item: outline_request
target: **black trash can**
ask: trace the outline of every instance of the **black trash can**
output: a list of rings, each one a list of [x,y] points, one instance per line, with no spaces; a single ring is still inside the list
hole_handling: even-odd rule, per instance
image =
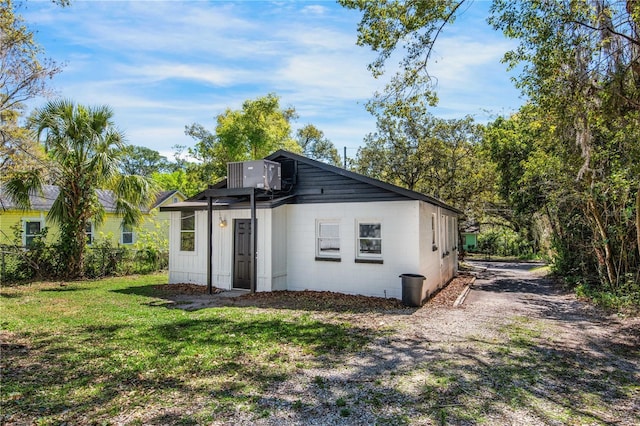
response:
[[[407,306],[414,307],[420,307],[422,304],[422,297],[423,283],[426,278],[425,276],[417,274],[403,274],[399,276],[402,278],[402,303]]]

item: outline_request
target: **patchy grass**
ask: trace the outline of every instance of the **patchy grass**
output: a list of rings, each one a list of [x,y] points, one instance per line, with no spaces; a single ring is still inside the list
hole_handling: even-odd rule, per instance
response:
[[[405,408],[416,410],[415,416],[439,424],[501,424],[528,423],[535,419],[545,424],[637,424],[640,420],[640,412],[633,410],[640,388],[636,380],[637,370],[630,366],[628,371],[622,371],[615,367],[617,361],[602,356],[601,349],[576,351],[555,338],[544,322],[526,317],[515,316],[508,323],[497,327],[498,337],[490,340],[471,336],[472,346],[468,341],[457,345],[448,345],[431,360],[404,374],[405,379],[422,385],[417,392],[409,392],[405,389],[396,387],[394,391],[405,395]],[[625,355],[637,361],[638,350],[630,350]],[[417,397],[406,398],[417,393]]]
[[[247,297],[247,305],[212,307],[195,311],[172,309],[161,289],[167,276],[155,275],[69,283],[44,283],[1,289],[2,325],[2,375],[0,424],[140,424],[186,425],[205,424],[305,424],[309,423],[402,425],[419,424],[608,424],[631,425],[640,423],[639,396],[640,336],[636,321],[614,325],[576,311],[575,305],[559,303],[565,299],[528,298],[529,305],[547,303],[546,317],[529,315],[528,311],[499,309],[473,326],[463,326],[475,312],[471,307],[434,309],[431,303],[420,310],[363,309],[347,312],[339,306],[331,311],[326,294],[275,295]],[[600,331],[571,339],[584,327]]]
[[[98,422],[141,423],[197,424],[223,418],[243,411],[253,413],[257,418],[267,415],[257,404],[262,392],[270,386],[287,378],[301,366],[309,366],[317,356],[329,353],[339,356],[359,349],[369,340],[369,333],[347,323],[330,323],[312,319],[309,312],[262,310],[227,307],[188,312],[156,306],[162,300],[156,299],[154,286],[166,282],[166,275],[149,275],[70,283],[42,283],[2,289],[2,422],[49,424]]]

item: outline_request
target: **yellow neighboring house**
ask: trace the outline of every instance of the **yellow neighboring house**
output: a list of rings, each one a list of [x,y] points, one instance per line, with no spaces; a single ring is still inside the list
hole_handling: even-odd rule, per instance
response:
[[[150,209],[144,213],[144,219],[137,228],[123,227],[121,217],[115,214],[115,202],[112,192],[107,190],[98,190],[97,195],[106,212],[105,220],[99,225],[91,221],[86,230],[89,245],[104,239],[110,240],[113,245],[119,245],[130,246],[154,244],[161,249],[168,249],[169,221],[170,212],[160,212],[159,207],[183,201],[187,198],[177,190],[160,192]],[[18,243],[23,246],[28,246],[38,234],[47,227],[47,242],[54,242],[58,237],[59,233],[58,226],[48,222],[47,215],[52,204],[59,194],[59,187],[52,185],[45,185],[42,194],[30,196],[31,210],[19,209],[0,188],[0,244],[16,244],[15,229],[19,234]]]

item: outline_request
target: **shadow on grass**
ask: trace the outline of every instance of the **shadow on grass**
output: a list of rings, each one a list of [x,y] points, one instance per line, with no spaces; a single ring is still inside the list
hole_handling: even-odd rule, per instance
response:
[[[621,323],[563,295],[550,281],[538,277],[522,284],[520,291],[529,303],[526,316],[506,317],[483,326],[496,329],[495,338],[489,339],[463,335],[411,337],[404,335],[388,335],[377,338],[372,348],[361,354],[348,370],[322,378],[321,385],[307,378],[303,402],[279,395],[277,390],[258,402],[263,411],[286,411],[288,424],[304,424],[322,419],[329,424],[351,424],[355,419],[344,419],[341,407],[357,410],[361,424],[528,424],[610,424],[631,425],[640,424],[640,322]],[[509,279],[492,283],[499,288],[519,284]],[[564,333],[558,334],[556,324],[568,327]],[[493,285],[489,282],[484,291],[491,291]]]
[[[311,356],[331,353],[334,357],[360,350],[371,338],[369,330],[342,324],[330,324],[303,317],[293,318],[256,314],[246,314],[236,310],[203,318],[173,320],[142,327],[134,327],[126,323],[87,326],[63,331],[59,334],[32,333],[12,336],[15,342],[3,346],[1,365],[3,372],[2,398],[4,422],[28,423],[39,419],[51,422],[81,423],[87,418],[108,420],[118,413],[134,411],[140,404],[162,413],[169,407],[188,406],[198,399],[211,412],[217,410],[233,412],[238,403],[254,405],[258,395],[274,384],[288,379],[296,369],[294,361],[303,353]],[[188,415],[166,413],[156,415],[172,424],[190,420]]]
[[[1,298],[11,299],[15,299],[20,298],[24,295],[17,293],[7,293],[1,292],[0,295]]]
[[[620,354],[608,346],[608,338],[589,340],[589,351],[569,346],[560,341],[550,341],[544,334],[539,336],[527,326],[515,325],[500,341],[471,338],[445,345],[419,339],[411,340],[390,338],[360,359],[358,364],[367,366],[322,379],[322,387],[312,381],[307,383],[303,409],[289,398],[279,397],[276,391],[259,401],[259,408],[268,411],[282,410],[285,405],[290,424],[304,424],[320,418],[330,424],[352,424],[354,419],[343,419],[340,407],[333,402],[343,399],[345,408],[357,407],[361,424],[444,424],[448,425],[483,424],[640,424],[640,408],[638,404],[640,361],[637,351]]]
[[[61,287],[51,288],[46,288],[39,291],[46,292],[55,292],[53,293],[60,292],[67,292],[86,291],[87,289],[88,288],[72,287],[67,287],[59,286]]]

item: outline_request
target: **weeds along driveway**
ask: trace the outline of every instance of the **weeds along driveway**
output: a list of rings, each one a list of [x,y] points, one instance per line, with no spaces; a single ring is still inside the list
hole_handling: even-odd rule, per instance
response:
[[[604,315],[555,286],[554,282],[534,272],[535,264],[491,263],[474,263],[478,276],[464,304],[458,308],[427,305],[409,315],[351,316],[349,322],[376,321],[385,332],[360,352],[338,359],[328,356],[320,359],[318,365],[272,387],[261,403],[271,413],[268,418],[258,420],[256,424],[419,424],[563,425],[603,424],[640,425],[640,357],[639,320]]]

